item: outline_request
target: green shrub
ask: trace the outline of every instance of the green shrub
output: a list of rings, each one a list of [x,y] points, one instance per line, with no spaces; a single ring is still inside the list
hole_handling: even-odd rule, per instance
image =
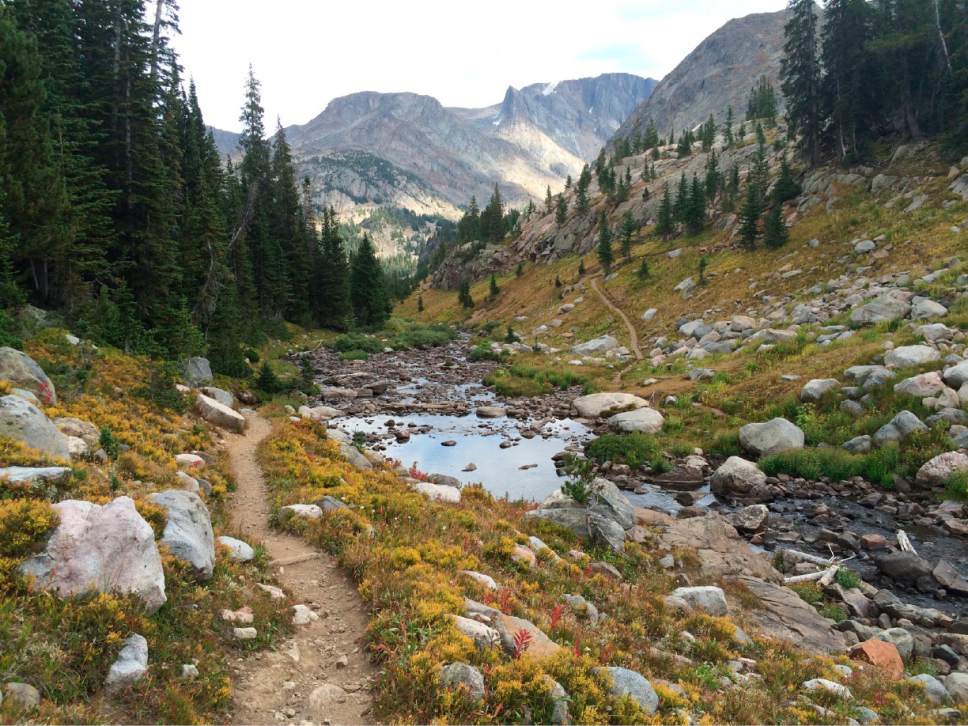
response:
[[[342,360],[352,361],[353,360],[368,360],[369,356],[369,353],[363,350],[358,350],[354,349],[341,352],[340,356]]]
[[[846,589],[850,589],[859,587],[861,583],[861,579],[859,575],[851,569],[844,567],[840,567],[836,574],[836,582]]]
[[[946,493],[949,498],[963,500],[968,498],[968,472],[963,471],[952,474],[947,481],[945,487]]]
[[[178,413],[184,413],[187,408],[185,397],[174,387],[179,375],[175,364],[168,362],[152,366],[147,384],[134,390],[135,394],[160,408],[174,411]]]
[[[266,361],[261,367],[256,383],[257,388],[265,393],[270,395],[281,392],[285,387],[283,383]]]
[[[19,326],[16,320],[9,315],[6,311],[0,308],[0,347],[10,347],[22,350],[23,342],[20,336]]]
[[[829,447],[786,451],[769,456],[759,462],[759,467],[768,475],[786,474],[814,480],[824,477],[837,481],[859,476],[885,487],[893,486],[893,478],[899,467],[900,453],[896,446],[887,446],[867,454],[852,454],[842,449]]]
[[[491,349],[490,344],[485,341],[480,341],[473,347],[468,355],[468,359],[472,362],[482,361],[486,360],[500,362],[506,359],[508,354],[502,351],[496,351]]]
[[[396,349],[425,349],[445,345],[456,338],[456,332],[448,326],[442,325],[425,326],[415,325],[399,333],[391,339],[390,346]]]
[[[112,429],[107,426],[102,426],[99,435],[99,445],[110,458],[116,458],[120,452],[120,443],[113,433]]]
[[[565,470],[570,475],[561,488],[562,493],[580,504],[585,504],[590,500],[593,477],[591,464],[588,460],[579,458],[574,455],[569,455],[565,462]]]
[[[589,443],[586,449],[586,453],[595,460],[601,462],[625,463],[634,469],[647,464],[657,471],[667,471],[670,465],[665,459],[656,440],[650,436],[640,433],[629,434],[608,434],[601,436]]]
[[[332,349],[338,352],[357,351],[364,351],[368,353],[377,353],[382,351],[385,346],[382,342],[372,336],[358,333],[347,333],[336,338],[331,345]]]

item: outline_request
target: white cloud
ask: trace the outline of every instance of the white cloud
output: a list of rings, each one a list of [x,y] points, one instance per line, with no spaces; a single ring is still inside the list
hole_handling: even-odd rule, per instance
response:
[[[268,126],[274,127],[277,114],[285,124],[304,123],[319,113],[332,98],[362,90],[429,93],[450,106],[481,106],[500,102],[506,87],[621,71],[661,78],[704,38],[732,17],[782,9],[786,0],[598,0],[581,2],[542,0],[495,0],[474,4],[440,0],[354,0],[180,0],[182,36],[174,41],[187,72],[195,78],[206,121],[221,128],[236,129],[244,79],[250,61],[261,81]]]

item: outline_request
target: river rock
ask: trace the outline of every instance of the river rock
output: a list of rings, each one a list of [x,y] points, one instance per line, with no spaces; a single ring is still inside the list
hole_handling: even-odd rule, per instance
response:
[[[220,403],[214,399],[200,393],[196,400],[196,409],[201,417],[212,424],[236,433],[243,433],[246,427],[246,418],[231,408]]]
[[[127,497],[118,497],[108,504],[100,505],[80,500],[65,500],[52,505],[59,518],[59,523],[48,540],[44,551],[26,560],[20,567],[22,574],[35,578],[36,586],[64,597],[81,595],[91,590],[135,595],[143,601],[148,612],[153,613],[166,601],[164,572],[152,529],[136,510],[133,501]]]
[[[743,576],[735,579],[747,589],[759,602],[759,607],[746,611],[749,621],[766,635],[789,641],[809,651],[821,653],[839,653],[844,651],[846,646],[843,635],[832,627],[832,622],[824,618],[811,606],[804,601],[791,589],[756,578]]]
[[[710,479],[711,491],[718,496],[729,498],[760,498],[768,495],[766,484],[766,475],[754,463],[737,456],[730,456],[714,473]]]
[[[21,397],[13,395],[0,396],[0,435],[23,441],[28,446],[58,458],[67,459],[70,454],[68,440],[38,408]]]
[[[606,392],[586,395],[575,399],[572,403],[573,410],[580,416],[585,418],[594,419],[612,412],[646,407],[650,404],[645,399],[632,394],[621,392]]]
[[[604,478],[598,477],[591,483],[591,495],[588,506],[589,512],[597,514],[615,522],[625,530],[630,529],[635,523],[635,512],[628,500],[615,484]]]
[[[480,418],[491,419],[506,417],[507,411],[505,408],[498,406],[481,406],[476,409],[476,415]]]
[[[23,352],[10,347],[0,347],[0,380],[7,380],[15,387],[25,389],[34,394],[44,406],[56,405],[57,399],[54,385],[40,366],[29,356]]]
[[[671,592],[671,597],[683,600],[690,608],[704,612],[711,615],[724,616],[729,612],[724,591],[720,587],[708,586],[696,586],[694,587],[680,587]]]
[[[209,579],[213,572],[215,559],[214,536],[208,509],[198,495],[192,492],[181,490],[168,490],[149,495],[149,500],[165,508],[168,516],[162,540],[174,556],[192,565],[198,577],[204,580]]]
[[[943,486],[953,474],[968,471],[968,455],[954,450],[934,457],[922,465],[916,474],[916,480],[919,485],[927,487],[936,486]]]
[[[301,418],[314,421],[327,421],[333,418],[337,418],[343,415],[343,412],[339,409],[323,405],[311,407],[306,405],[301,405],[297,412]]]
[[[132,634],[123,641],[122,647],[117,658],[110,667],[105,682],[105,687],[108,692],[112,693],[131,686],[142,679],[147,672],[148,658],[149,654],[147,640],[139,634]]]
[[[733,513],[729,516],[730,523],[740,531],[749,532],[757,532],[763,529],[769,516],[769,509],[763,504],[754,504],[746,507]]]
[[[203,357],[191,357],[184,362],[182,371],[185,380],[188,385],[194,388],[212,383],[213,377],[209,361]]]
[[[896,581],[914,583],[921,577],[931,575],[932,567],[928,562],[913,552],[897,551],[875,556],[874,560],[879,571]]]
[[[778,417],[763,423],[752,423],[739,428],[739,442],[744,449],[761,457],[782,451],[793,449],[802,449],[804,445],[804,433],[798,426],[783,418]]]
[[[664,425],[664,418],[660,412],[649,407],[643,407],[636,410],[620,413],[610,417],[608,421],[609,425],[613,430],[626,433],[638,432],[652,434],[658,433]]]
[[[753,549],[722,516],[715,513],[708,513],[704,516],[673,520],[660,532],[659,543],[662,550],[668,551],[687,549],[696,551],[699,569],[699,576],[708,581],[730,576],[744,575],[781,583],[784,577],[773,567],[770,559],[764,554]]]
[[[658,696],[651,683],[638,672],[623,667],[607,666],[596,668],[594,672],[604,678],[608,684],[611,695],[618,699],[628,696],[646,713],[651,714],[657,710],[659,702]]]
[[[946,591],[963,597],[968,595],[968,582],[962,577],[960,573],[949,561],[941,559],[935,566],[932,572],[935,579]]]
[[[455,662],[444,666],[441,671],[441,684],[446,688],[462,690],[471,700],[478,701],[484,698],[485,692],[483,675],[478,669],[466,663]]]
[[[885,365],[889,368],[904,368],[917,366],[940,360],[940,354],[938,350],[930,346],[917,344],[919,345],[902,346],[887,352],[884,357]]]
[[[247,543],[241,540],[228,536],[218,536],[217,541],[220,546],[227,548],[230,559],[237,562],[248,562],[255,558],[255,550]]]
[[[605,335],[577,345],[572,348],[572,352],[578,355],[601,355],[618,348],[620,344],[617,339],[610,335]]]

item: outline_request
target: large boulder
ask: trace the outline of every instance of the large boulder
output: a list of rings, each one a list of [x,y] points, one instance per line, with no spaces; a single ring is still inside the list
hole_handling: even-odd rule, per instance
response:
[[[92,452],[98,448],[100,439],[100,430],[92,423],[77,418],[69,417],[57,417],[52,420],[53,424],[61,433],[68,437],[80,438],[84,442]]]
[[[201,417],[213,425],[238,433],[243,433],[246,427],[246,420],[243,415],[207,396],[199,393],[196,400],[196,409]]]
[[[775,582],[783,582],[783,576],[773,566],[769,557],[757,551],[720,515],[711,512],[705,516],[673,520],[665,525],[659,536],[659,544],[662,550],[672,551],[682,549],[696,551],[699,570],[698,575],[705,581],[714,581],[727,576],[746,575]]]
[[[70,477],[72,470],[67,467],[29,467],[13,466],[11,467],[0,467],[0,481],[4,481],[14,485],[25,486],[35,489],[42,488],[48,485],[54,485],[64,482]]]
[[[589,537],[592,542],[604,545],[616,552],[624,552],[625,546],[626,532],[617,522],[595,513],[589,513],[587,517],[587,526]]]
[[[905,551],[896,551],[875,556],[874,561],[879,571],[897,582],[915,583],[922,577],[928,577],[932,575],[932,568],[929,562],[913,552]]]
[[[530,635],[530,642],[522,655],[535,658],[543,658],[553,656],[561,650],[561,646],[553,641],[533,623],[525,619],[501,613],[494,619],[494,626],[499,635],[501,644],[508,654],[515,654],[517,649],[516,636],[523,631]]]
[[[6,380],[18,388],[25,389],[33,393],[43,405],[48,406],[57,404],[55,387],[46,374],[30,356],[18,350],[8,347],[0,347],[0,380]]]
[[[579,355],[600,355],[618,348],[620,345],[616,338],[609,335],[605,335],[577,345],[572,348],[572,352]]]
[[[45,550],[25,561],[20,569],[25,576],[33,577],[36,585],[65,597],[81,595],[92,590],[134,595],[140,598],[149,612],[154,612],[166,601],[164,572],[152,529],[136,510],[133,501],[127,497],[120,497],[104,505],[78,500],[66,500],[52,505],[59,518],[59,523],[47,543]]]
[[[583,396],[576,399],[572,402],[572,407],[579,416],[592,419],[608,414],[626,410],[643,408],[649,405],[648,401],[638,396],[622,392],[602,392]]]
[[[926,297],[915,297],[912,301],[911,315],[910,316],[912,320],[922,320],[942,317],[948,314],[948,309],[944,306]]]
[[[739,440],[741,445],[745,450],[758,456],[766,456],[782,451],[793,449],[802,449],[805,441],[804,433],[798,426],[783,418],[775,418],[770,421],[762,423],[752,423],[739,428]]]
[[[930,346],[918,344],[918,345],[901,346],[887,352],[884,357],[885,365],[889,368],[904,368],[918,366],[939,360],[941,356],[938,350]]]
[[[851,314],[851,322],[858,325],[871,325],[883,322],[890,322],[904,318],[911,312],[910,293],[886,293],[853,310]]]
[[[743,576],[735,579],[758,601],[758,607],[746,610],[749,621],[766,635],[791,642],[809,651],[824,653],[838,653],[845,650],[846,644],[841,633],[833,629],[831,621],[824,618],[810,605],[803,600],[791,589],[756,578]]]
[[[954,389],[958,389],[966,383],[968,383],[968,359],[945,369],[943,373],[943,377],[946,384]]]
[[[204,503],[197,494],[183,490],[168,490],[150,495],[149,500],[165,508],[167,512],[167,521],[162,540],[174,556],[191,564],[200,579],[208,579],[212,575],[215,559],[214,535],[208,510]]]
[[[880,445],[899,442],[917,431],[925,431],[929,428],[912,412],[905,410],[900,412],[889,422],[876,431],[873,437],[874,442]]]
[[[920,398],[936,396],[947,388],[946,387],[939,372],[935,371],[930,371],[905,379],[894,385],[894,392]]]
[[[323,405],[312,407],[303,405],[298,408],[298,414],[301,418],[316,421],[326,421],[333,418],[337,418],[343,415],[343,411],[339,409]]]
[[[22,441],[28,446],[59,458],[66,459],[70,456],[69,441],[38,408],[19,396],[7,395],[0,398],[0,436],[5,436]]]
[[[597,514],[615,522],[625,530],[630,529],[635,523],[635,512],[628,500],[615,484],[603,478],[596,478],[591,485],[591,494],[588,506],[589,512]]]
[[[443,667],[441,673],[441,683],[444,687],[462,691],[473,701],[482,700],[485,694],[485,687],[484,678],[480,670],[466,663],[454,662]]]
[[[720,587],[710,586],[694,586],[690,587],[679,587],[672,592],[670,597],[682,600],[692,609],[698,610],[714,616],[725,616],[728,612],[728,607],[724,591]]]
[[[710,479],[711,491],[718,496],[728,498],[752,499],[769,498],[769,493],[766,483],[766,475],[754,463],[737,456],[731,456],[714,473]]]
[[[182,370],[185,381],[192,387],[199,387],[213,383],[213,376],[208,358],[200,357],[190,357],[183,364]]]
[[[664,418],[660,412],[649,407],[643,407],[632,411],[625,412],[611,416],[608,420],[609,425],[613,430],[626,433],[636,433],[634,432],[653,434],[658,433],[664,425]]]
[[[808,381],[801,390],[799,397],[802,402],[816,402],[823,398],[826,394],[836,390],[840,385],[838,379],[828,378],[826,379],[815,379]]]
[[[201,393],[215,400],[224,406],[235,409],[236,401],[234,394],[226,390],[213,386],[203,386],[200,390]]]
[[[926,486],[943,486],[952,475],[956,473],[968,472],[968,455],[955,451],[939,454],[923,464],[917,472],[916,480],[919,485]]]
[[[655,713],[659,703],[659,698],[655,690],[649,681],[639,673],[622,667],[608,666],[595,668],[595,673],[604,678],[607,682],[611,695],[618,699],[628,696],[645,712],[649,714]]]

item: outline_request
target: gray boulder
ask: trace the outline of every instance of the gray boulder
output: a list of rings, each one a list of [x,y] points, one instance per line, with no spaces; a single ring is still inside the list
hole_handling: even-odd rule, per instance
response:
[[[27,485],[33,488],[41,488],[48,484],[55,485],[65,481],[71,476],[71,469],[67,467],[30,467],[12,466],[0,468],[0,479],[12,484]]]
[[[918,684],[923,688],[925,695],[930,702],[935,705],[939,705],[943,704],[948,700],[949,696],[948,692],[945,687],[938,679],[931,675],[924,673],[905,679],[909,682]]]
[[[19,568],[23,574],[34,578],[36,586],[64,597],[81,595],[91,591],[133,594],[141,599],[149,612],[154,612],[166,601],[164,572],[152,529],[136,510],[133,501],[127,497],[120,497],[105,505],[79,500],[65,500],[52,505],[59,518],[59,523],[47,543],[44,551],[26,560]]]
[[[201,393],[196,397],[196,409],[202,418],[214,425],[236,433],[243,433],[246,427],[246,418],[231,408]]]
[[[235,397],[232,393],[223,389],[213,386],[203,386],[200,390],[203,394],[215,400],[219,403],[229,408],[234,408],[236,404]]]
[[[778,417],[767,422],[747,424],[739,429],[739,440],[741,445],[745,450],[762,457],[782,451],[793,449],[803,449],[805,439],[803,431],[794,424],[783,418]]]
[[[937,318],[947,315],[948,309],[944,306],[928,298],[921,296],[913,298],[910,316],[912,320],[921,320]]]
[[[766,475],[754,463],[737,456],[731,456],[714,473],[710,479],[711,491],[718,496],[728,498],[738,498],[742,499],[759,498],[767,494],[766,481]]]
[[[807,382],[801,390],[799,397],[802,402],[815,402],[820,400],[824,396],[829,393],[836,390],[841,385],[837,379],[829,378],[825,379],[814,379]]]
[[[19,396],[7,395],[0,397],[0,435],[22,441],[28,446],[64,460],[70,457],[69,441],[38,408]]]
[[[182,370],[186,383],[192,387],[197,387],[209,384],[213,382],[213,376],[208,358],[200,357],[191,357],[184,362]]]
[[[904,582],[915,583],[919,578],[931,575],[933,569],[928,562],[913,552],[901,551],[896,551],[875,556],[874,560],[879,571],[898,582]]]
[[[872,448],[872,437],[867,435],[862,435],[853,438],[847,441],[843,444],[843,448],[850,453],[859,454],[869,453]]]
[[[36,396],[44,406],[56,405],[57,399],[54,385],[46,374],[32,358],[23,352],[10,347],[0,347],[0,380],[7,380],[16,387],[28,390]]]
[[[147,672],[148,656],[148,645],[146,639],[138,634],[131,634],[123,643],[119,655],[110,668],[105,681],[106,691],[112,693],[128,687],[141,680]]]
[[[694,587],[680,587],[671,592],[671,597],[683,600],[690,608],[704,612],[711,615],[724,616],[729,612],[724,591],[720,587],[708,586],[696,586]]]
[[[3,687],[3,691],[9,708],[15,712],[31,712],[39,706],[41,698],[39,690],[30,684],[19,682],[6,682]]]
[[[51,420],[55,427],[65,436],[78,438],[84,441],[92,452],[99,447],[100,431],[93,423],[80,419],[71,417],[58,417]]]
[[[615,522],[625,530],[630,529],[635,523],[635,512],[628,500],[621,492],[614,483],[603,478],[596,478],[591,485],[591,496],[588,507],[589,511],[600,515]]]
[[[581,417],[594,419],[611,412],[627,409],[639,409],[649,405],[648,401],[638,396],[622,392],[602,392],[583,396],[576,399],[572,402],[572,408]]]
[[[217,539],[218,544],[228,549],[228,557],[234,561],[241,562],[248,562],[255,558],[255,550],[247,543],[241,540],[228,536],[219,536]]]
[[[484,679],[482,673],[476,668],[466,663],[455,662],[444,666],[441,672],[441,682],[444,687],[463,691],[473,701],[483,700],[485,694]]]
[[[600,355],[606,353],[619,347],[620,345],[616,338],[610,335],[606,335],[593,339],[577,345],[572,348],[572,352],[579,355]]]
[[[595,672],[607,681],[611,695],[619,699],[628,696],[645,712],[649,714],[655,713],[658,707],[659,701],[658,695],[648,680],[638,672],[620,667],[608,666],[596,668]]]
[[[590,540],[607,546],[616,552],[624,552],[626,535],[625,531],[616,521],[595,513],[588,513],[587,518],[587,526]]]
[[[931,371],[910,377],[901,381],[894,386],[894,392],[921,398],[936,396],[947,388],[946,387],[939,372],[935,371]]]
[[[880,445],[901,441],[917,431],[926,431],[928,427],[913,413],[905,410],[900,412],[889,422],[880,428],[873,436],[874,442]]]
[[[638,409],[614,415],[608,419],[609,425],[613,430],[628,433],[638,432],[652,434],[658,433],[664,425],[664,418],[660,412],[650,407],[643,407]]]
[[[968,455],[955,451],[951,451],[936,456],[923,464],[918,471],[916,477],[917,483],[923,486],[943,486],[954,473],[968,472]]]
[[[858,325],[871,325],[883,322],[889,322],[907,317],[911,309],[910,294],[904,293],[886,293],[853,310],[851,314],[851,322]]]
[[[957,389],[961,388],[966,383],[968,383],[968,359],[945,369],[943,373],[943,378],[946,384],[952,388]]]
[[[938,350],[930,346],[919,344],[907,346],[901,346],[887,352],[884,357],[885,365],[889,368],[904,368],[916,366],[940,360],[940,354]]]
[[[212,576],[215,559],[214,534],[208,509],[196,493],[182,490],[168,490],[149,495],[149,500],[165,508],[168,516],[162,540],[174,556],[191,564],[200,579],[207,580]]]
[[[968,673],[962,672],[955,672],[948,675],[944,678],[944,685],[953,703],[957,705],[963,705],[968,704]]]

